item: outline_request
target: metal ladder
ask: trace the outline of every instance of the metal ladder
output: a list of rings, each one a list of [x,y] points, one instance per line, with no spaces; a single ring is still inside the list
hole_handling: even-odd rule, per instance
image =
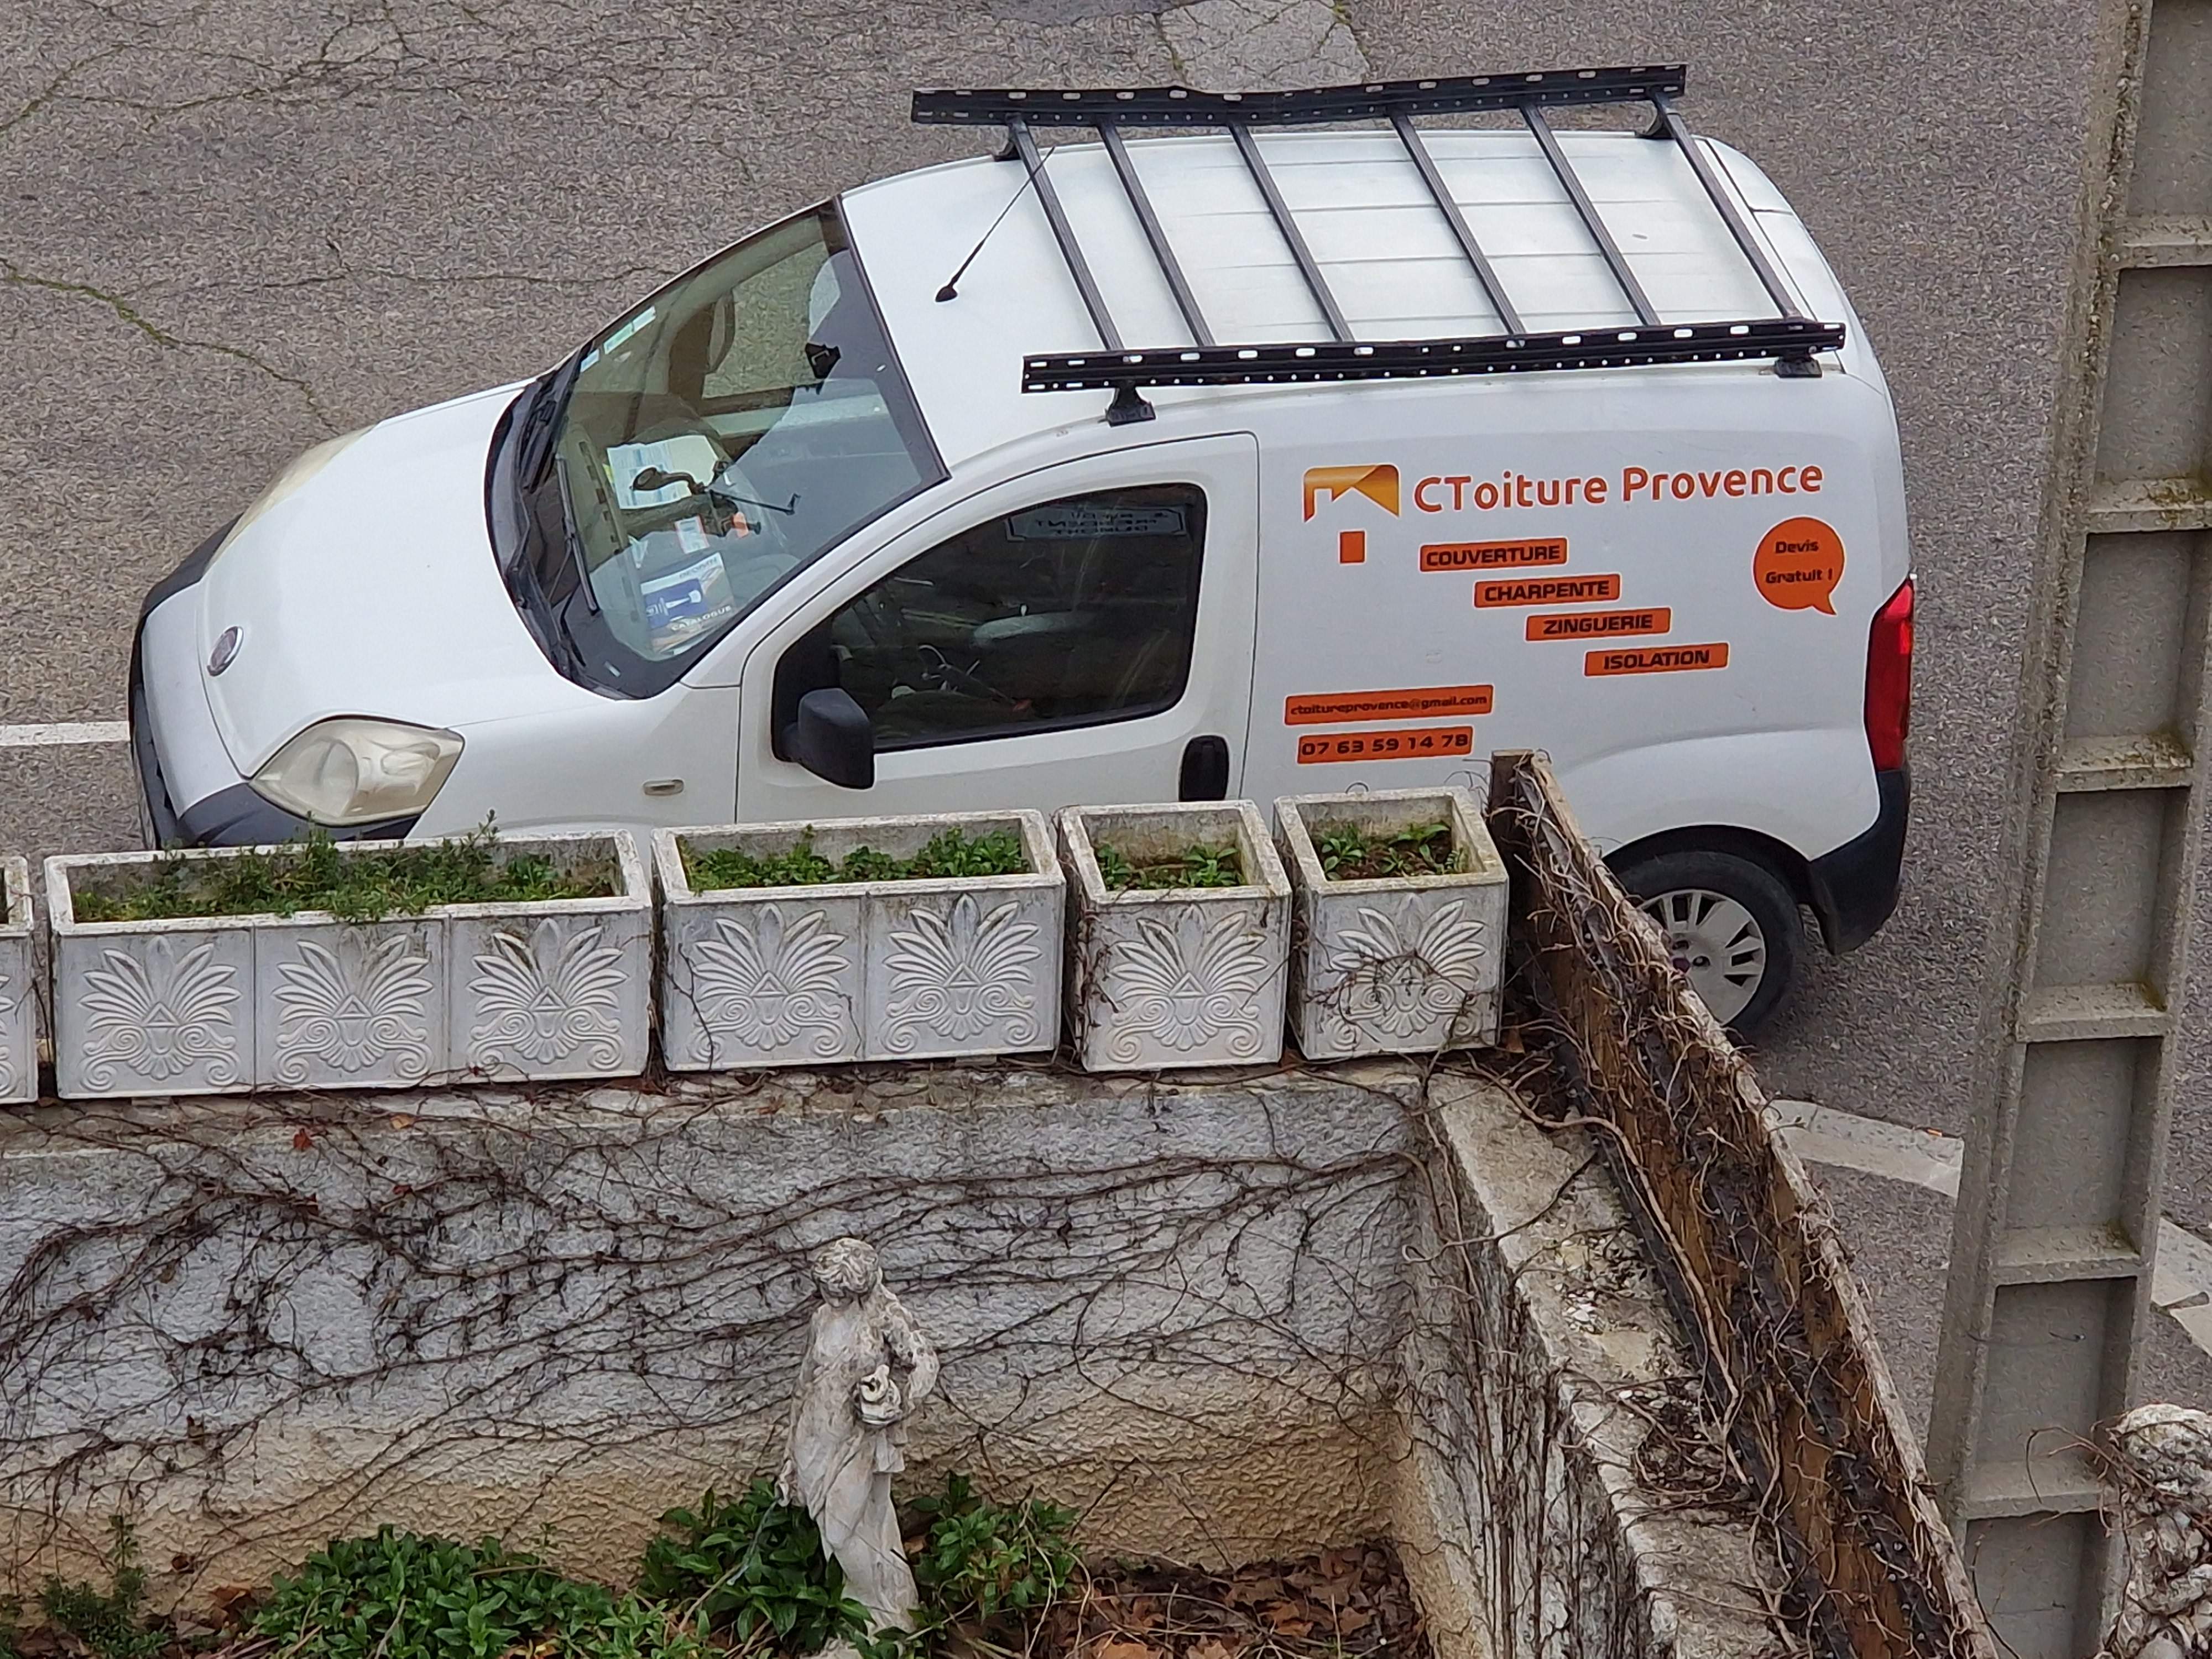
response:
[[[1839,349],[1845,328],[1805,315],[1672,103],[1687,84],[1684,65],[1580,69],[1397,82],[1287,91],[1202,93],[1180,88],[1085,90],[919,90],[913,96],[915,124],[1004,125],[1010,141],[1002,156],[1022,163],[1104,352],[1026,356],[1024,392],[1101,389],[1116,393],[1106,418],[1117,423],[1152,417],[1141,387],[1404,378],[1770,358],[1784,375],[1818,375],[1814,353]],[[1380,342],[1357,341],[1252,133],[1255,127],[1373,122],[1389,124],[1506,331],[1491,336]],[[1672,325],[1659,316],[1545,118],[1547,107],[1648,102],[1654,119],[1644,136],[1677,146],[1778,313],[1774,318]],[[1413,122],[1416,115],[1516,112],[1538,145],[1639,325],[1529,333]],[[1225,129],[1330,332],[1328,341],[1245,345],[1221,343],[1206,319],[1127,151],[1123,129]],[[1194,345],[1132,349],[1114,321],[1033,136],[1038,127],[1088,127],[1097,134]]]

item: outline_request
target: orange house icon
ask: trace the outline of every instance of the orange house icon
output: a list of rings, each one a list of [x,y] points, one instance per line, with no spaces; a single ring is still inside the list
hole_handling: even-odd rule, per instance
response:
[[[1389,463],[1366,465],[1330,466],[1309,469],[1303,477],[1304,518],[1309,520],[1314,517],[1320,497],[1334,501],[1350,493],[1363,495],[1395,517],[1400,513],[1400,480],[1397,468]]]
[[[1365,465],[1316,467],[1304,472],[1303,485],[1303,518],[1310,521],[1324,497],[1330,503],[1352,493],[1364,497],[1394,517],[1400,513],[1400,480],[1397,467],[1388,463]],[[1347,528],[1338,534],[1339,562],[1355,565],[1365,562],[1366,532]]]

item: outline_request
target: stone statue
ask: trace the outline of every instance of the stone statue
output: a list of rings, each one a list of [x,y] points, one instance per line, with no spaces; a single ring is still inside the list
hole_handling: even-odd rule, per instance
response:
[[[801,1504],[819,1528],[824,1548],[842,1569],[846,1594],[866,1608],[875,1629],[912,1627],[919,1601],[891,1501],[890,1476],[902,1468],[908,1418],[934,1388],[939,1370],[934,1350],[899,1301],[883,1284],[876,1250],[861,1239],[845,1237],[820,1248],[810,1265],[823,1301],[812,1316],[778,1491],[783,1502]]]
[[[2212,1413],[2168,1404],[2148,1404],[2121,1417],[2113,1431],[2113,1473],[2120,1488],[2128,1571],[2118,1613],[2099,1659],[2204,1659],[2212,1654]]]

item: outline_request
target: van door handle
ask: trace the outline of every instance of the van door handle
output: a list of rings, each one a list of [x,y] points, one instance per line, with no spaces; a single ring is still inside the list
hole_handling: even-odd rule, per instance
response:
[[[1227,797],[1230,770],[1230,753],[1227,741],[1220,736],[1203,735],[1190,739],[1182,754],[1180,771],[1179,799],[1184,802],[1220,800]]]

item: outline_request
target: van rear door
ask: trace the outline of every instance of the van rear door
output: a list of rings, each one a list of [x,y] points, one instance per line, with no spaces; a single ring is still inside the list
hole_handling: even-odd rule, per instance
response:
[[[1240,787],[1249,703],[1256,596],[1257,450],[1249,434],[1134,447],[1042,470],[981,491],[880,548],[802,600],[748,655],[744,671],[737,813],[745,822],[806,821],[854,816],[1229,797]],[[799,698],[830,686],[848,692],[874,725],[875,783],[866,790],[838,787],[786,757]]]

